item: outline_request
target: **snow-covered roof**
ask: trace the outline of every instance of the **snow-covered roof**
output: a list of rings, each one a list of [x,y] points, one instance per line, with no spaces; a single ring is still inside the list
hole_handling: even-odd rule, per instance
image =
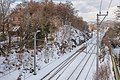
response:
[[[19,30],[20,26],[14,26],[9,30],[15,32]]]

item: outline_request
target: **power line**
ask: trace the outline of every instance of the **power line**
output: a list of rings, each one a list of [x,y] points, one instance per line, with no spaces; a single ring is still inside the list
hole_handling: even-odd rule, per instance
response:
[[[103,1],[101,0],[100,2],[100,6],[99,13],[101,14],[102,5]],[[108,6],[107,13],[108,11],[109,10],[112,3],[112,0],[110,0],[110,2]]]
[[[101,0],[100,5],[99,13],[101,13],[102,4],[102,0]]]
[[[113,0],[111,0],[108,7],[107,11],[108,11],[111,5],[112,1]]]

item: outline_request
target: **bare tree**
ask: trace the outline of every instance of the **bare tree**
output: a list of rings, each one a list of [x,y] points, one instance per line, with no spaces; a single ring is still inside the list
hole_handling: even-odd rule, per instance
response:
[[[111,73],[109,67],[105,64],[104,64],[100,66],[98,72],[98,79],[97,80],[109,80]],[[93,75],[93,80],[96,80],[96,73]]]
[[[15,0],[0,0],[0,26],[2,29],[3,34],[4,34],[5,26],[5,22],[6,24],[8,17],[8,15],[10,12],[11,7],[10,9],[11,5],[11,4],[15,2]]]
[[[114,34],[113,41],[114,41],[116,46],[120,46],[120,6],[117,6],[117,11],[115,12],[116,16],[116,20],[118,21],[114,22]]]

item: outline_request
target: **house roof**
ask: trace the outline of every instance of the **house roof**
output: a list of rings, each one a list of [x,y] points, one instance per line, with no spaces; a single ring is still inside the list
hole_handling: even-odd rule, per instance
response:
[[[15,32],[19,30],[20,28],[20,26],[13,26],[12,29],[11,27],[9,31],[11,31]]]

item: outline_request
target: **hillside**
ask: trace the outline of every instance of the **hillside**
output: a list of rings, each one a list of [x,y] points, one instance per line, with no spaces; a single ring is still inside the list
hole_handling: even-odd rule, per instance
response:
[[[59,28],[59,30],[51,35],[55,38],[53,39],[55,40],[47,42],[43,47],[44,48],[37,48],[36,59],[37,70],[39,70],[46,66],[47,64],[52,62],[56,60],[57,59],[58,59],[65,54],[69,54],[72,51],[78,46],[79,46],[83,43],[84,43],[87,38],[87,40],[89,39],[91,35],[88,33],[89,34],[85,34],[85,33],[80,31],[80,30],[74,28],[74,27],[67,25],[62,26],[64,27]],[[32,73],[33,71],[33,67],[34,57],[33,59],[34,50],[29,49],[25,48],[23,53],[19,53],[19,49],[15,49],[13,48],[9,54],[8,53],[7,57],[2,57],[1,55],[0,59],[1,61],[0,66],[1,64],[0,72],[0,76],[2,76],[4,74],[8,74],[13,72],[14,74],[14,71],[16,76],[11,76],[11,80],[15,79],[16,78],[21,75],[28,74]]]

